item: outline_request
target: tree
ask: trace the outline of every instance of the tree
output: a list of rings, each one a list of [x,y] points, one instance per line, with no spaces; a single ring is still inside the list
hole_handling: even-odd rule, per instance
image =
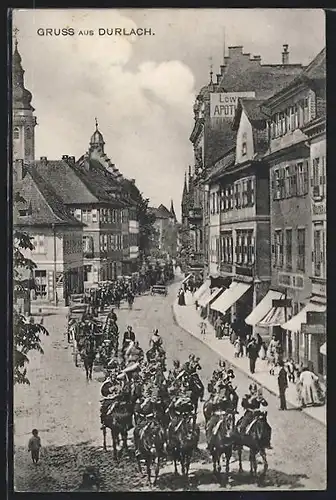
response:
[[[29,362],[28,354],[32,351],[35,350],[43,354],[43,350],[41,344],[40,334],[48,335],[48,332],[44,326],[40,324],[35,324],[32,320],[27,321],[25,317],[14,310],[13,315],[13,361],[14,383],[25,384],[30,384],[27,374],[27,370],[26,366]],[[22,270],[27,269],[31,271],[36,268],[36,264],[32,260],[25,257],[23,251],[28,249],[32,250],[34,246],[29,235],[19,230],[15,230],[13,236],[13,275],[14,295],[22,293],[29,293],[29,285],[22,277]],[[14,199],[14,203],[25,203],[25,200],[17,193]]]

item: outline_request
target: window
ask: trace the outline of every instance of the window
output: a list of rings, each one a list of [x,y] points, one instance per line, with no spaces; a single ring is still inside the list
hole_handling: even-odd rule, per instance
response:
[[[321,241],[322,239],[322,228],[320,229],[315,229],[314,232],[314,238],[313,259],[313,264],[314,276],[319,277],[321,276],[322,270],[322,266],[323,258]]]
[[[231,210],[234,208],[234,196],[233,185],[231,185],[229,186],[228,203],[228,209]]]
[[[35,235],[32,242],[34,246],[34,248],[32,251],[32,253],[37,254],[44,254],[46,253],[45,242],[45,238],[43,234],[39,235]]]
[[[221,211],[224,211],[225,209],[225,194],[224,190],[221,190]]]
[[[242,201],[241,196],[241,182],[236,182],[234,186],[235,191],[234,195],[235,197],[235,208],[240,210]]]
[[[243,257],[242,250],[242,233],[237,231],[236,250],[236,263],[241,265]]]
[[[81,209],[75,209],[74,212],[74,216],[77,220],[81,221]]]
[[[84,255],[92,255],[93,253],[93,238],[90,236],[83,236],[83,251]]]
[[[276,230],[274,234],[274,238],[275,256],[275,266],[278,267],[283,267],[283,234],[282,230]]]
[[[273,194],[273,200],[279,200],[280,198],[280,173],[279,169],[273,171]]]
[[[317,197],[321,196],[323,190],[322,187],[322,176],[322,172],[320,166],[320,158],[315,158],[313,159],[312,170],[312,176],[311,180],[312,192],[313,197]]]
[[[98,210],[96,209],[92,209],[92,222],[98,222]]]
[[[306,234],[306,230],[304,228],[302,229],[298,229],[297,234],[297,270],[300,271],[304,272],[305,270],[305,251],[306,243],[305,239]]]
[[[222,245],[221,250],[221,261],[224,263],[228,264],[232,264],[233,262],[233,241],[232,232],[228,232],[221,235],[221,241]],[[216,251],[217,253],[217,249],[216,247]]]
[[[211,203],[212,201],[211,210],[211,214],[215,214],[215,201],[216,193],[212,193],[211,196]]]
[[[309,121],[309,99],[307,98],[305,98],[303,102],[303,120],[304,124],[308,123]]]
[[[295,164],[293,165],[291,165],[290,170],[290,174],[289,172],[290,178],[289,195],[292,196],[296,196],[297,194],[297,165]]]
[[[286,198],[290,197],[290,168],[288,165],[286,168],[285,166],[284,184],[284,197]]]
[[[292,269],[292,229],[286,229],[285,232],[285,260],[286,270],[291,271]]]
[[[245,178],[242,182],[242,207],[247,207],[248,205],[248,180],[246,179]]]
[[[250,265],[254,264],[254,243],[253,230],[240,230],[242,231],[237,231],[236,235],[237,239],[236,252],[236,263],[239,265]]]
[[[83,209],[82,212],[82,222],[86,223],[91,222],[92,218],[91,214],[91,210]]]
[[[220,193],[218,190],[216,193],[216,214],[218,214],[220,210],[219,208],[220,202]]]
[[[299,126],[299,108],[297,104],[293,106],[294,116],[294,126],[293,128],[294,130],[298,128]]]
[[[13,139],[16,140],[20,139],[20,132],[19,128],[15,127],[17,128],[14,128],[13,133]]]
[[[24,209],[20,209],[19,212],[19,216],[24,217],[22,216],[27,216],[29,214],[29,210],[26,208]]]
[[[299,162],[297,165],[297,195],[306,195],[308,192],[308,161],[304,161],[306,162]]]

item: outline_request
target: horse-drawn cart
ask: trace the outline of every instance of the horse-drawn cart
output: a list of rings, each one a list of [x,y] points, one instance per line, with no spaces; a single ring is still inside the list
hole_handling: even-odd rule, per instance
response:
[[[163,285],[153,285],[151,288],[150,294],[153,296],[157,294],[167,296],[168,292],[167,286]]]

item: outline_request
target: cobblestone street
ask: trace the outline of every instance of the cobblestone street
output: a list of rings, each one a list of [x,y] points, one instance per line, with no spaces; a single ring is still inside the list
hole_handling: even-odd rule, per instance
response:
[[[110,450],[103,452],[99,418],[99,388],[103,374],[94,370],[94,381],[86,383],[83,367],[74,367],[70,349],[64,336],[66,320],[64,315],[51,314],[45,317],[45,323],[51,335],[43,340],[45,354],[32,356],[29,366],[30,387],[18,386],[15,390],[15,486],[17,491],[71,491],[79,485],[83,468],[89,464],[99,466],[104,483],[102,491],[123,491],[145,489],[145,478],[137,473],[132,457],[127,457],[118,465],[114,464]],[[326,427],[298,411],[279,412],[277,397],[265,392],[269,404],[268,418],[273,430],[273,449],[268,452],[269,469],[264,489],[324,489],[326,485],[325,473],[326,467]],[[169,368],[173,359],[178,358],[182,361],[192,352],[201,358],[201,378],[206,385],[219,358],[216,353],[174,323],[172,312],[172,304],[175,299],[175,285],[166,298],[143,296],[136,299],[133,310],[129,312],[124,303],[117,316],[121,332],[130,323],[133,327],[142,347],[146,350],[152,329],[158,327],[165,343]],[[199,450],[191,466],[191,490],[220,490],[213,476],[211,460],[205,448],[205,442],[202,411],[199,411],[199,421],[202,429]],[[27,444],[31,430],[34,426],[39,429],[43,447],[41,461],[37,467],[33,465],[27,452]],[[157,489],[165,491],[184,489],[178,478],[173,478],[172,464],[166,463],[160,473]],[[250,490],[258,487],[249,483],[247,453],[243,457],[245,474],[238,478],[234,456],[232,466],[232,489]],[[239,396],[242,397],[250,382],[247,376],[235,370]]]

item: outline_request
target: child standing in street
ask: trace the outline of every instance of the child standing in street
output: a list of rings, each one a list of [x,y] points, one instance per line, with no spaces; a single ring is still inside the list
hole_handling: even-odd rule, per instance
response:
[[[201,335],[204,336],[206,335],[206,326],[207,326],[205,322],[203,320],[200,324],[200,327]]]
[[[32,436],[29,441],[28,446],[28,450],[31,454],[32,460],[34,464],[37,464],[39,460],[39,456],[41,445],[41,440],[39,436],[38,435],[38,430],[33,428],[32,432]]]

